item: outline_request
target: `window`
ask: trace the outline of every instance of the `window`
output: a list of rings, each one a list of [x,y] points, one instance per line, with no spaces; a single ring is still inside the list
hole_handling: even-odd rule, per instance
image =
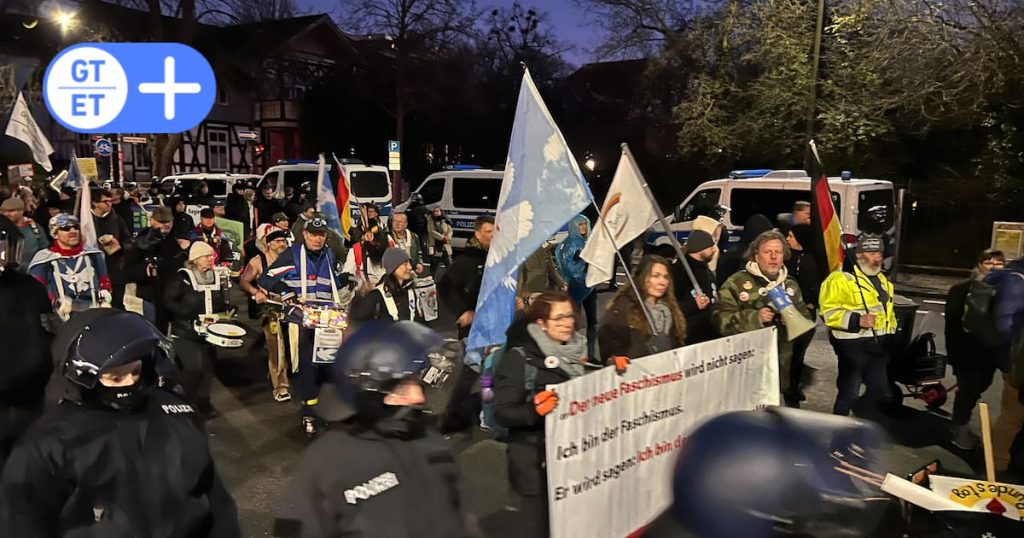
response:
[[[390,179],[387,173],[379,171],[354,171],[349,174],[349,182],[352,190],[352,194],[357,198],[386,198],[390,191]]]
[[[304,184],[307,184],[311,192],[315,193],[317,189],[318,177],[318,170],[287,170],[283,172],[284,182],[283,187],[291,187],[297,191],[301,190]]]
[[[209,129],[207,135],[208,170],[212,171],[227,171],[229,168],[229,155],[228,132],[224,130],[217,130]]]
[[[205,181],[209,189],[208,194],[212,196],[225,196],[227,193],[227,182],[222,179],[178,179],[176,194],[186,196],[194,194],[198,192],[197,190],[201,181]]]
[[[792,212],[794,203],[798,201],[811,201],[811,194],[809,190],[758,189],[749,188],[734,188],[731,192],[729,204],[730,210],[730,220],[733,225],[742,226],[750,216],[760,213],[773,222],[777,221],[778,215]],[[837,208],[841,207],[839,193],[832,192],[833,202]]]
[[[501,186],[502,178],[460,177],[453,178],[452,191],[453,206],[457,208],[484,209],[496,210]]]
[[[858,201],[858,218],[857,227],[861,231],[878,234],[888,232],[895,224],[895,205],[893,199],[893,192],[890,188],[880,190],[868,190],[859,192]]]
[[[424,204],[428,205],[437,203],[442,200],[445,186],[445,178],[435,178],[424,183],[417,191],[422,197]]]
[[[697,192],[677,213],[676,222],[682,222],[691,221],[702,215],[711,216],[715,207],[719,205],[721,194],[721,189],[715,188],[713,189],[705,189]]]
[[[86,134],[78,134],[76,144],[76,157],[78,158],[93,157],[95,151],[92,139],[92,135]]]
[[[133,163],[136,169],[147,169],[151,168],[151,162],[148,144],[130,144],[133,154]]]

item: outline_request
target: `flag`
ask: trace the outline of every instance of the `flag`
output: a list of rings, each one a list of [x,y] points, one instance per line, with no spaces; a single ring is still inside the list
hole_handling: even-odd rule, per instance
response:
[[[580,255],[589,265],[586,277],[586,286],[591,287],[614,278],[613,270],[616,251],[633,240],[652,226],[657,220],[657,214],[644,190],[642,177],[635,162],[627,153],[623,151],[598,220]]]
[[[513,319],[517,268],[550,237],[587,206],[588,201],[579,167],[541,98],[527,70],[524,74],[518,99],[508,156],[498,200],[494,234],[488,253],[468,344],[471,349],[505,341],[505,332]]]
[[[813,141],[809,142],[814,159],[810,173],[811,181],[811,223],[816,243],[811,249],[821,267],[827,267],[829,272],[840,270],[843,264],[844,253],[842,248],[841,227],[837,212],[833,202],[825,168],[821,161]]]
[[[80,187],[83,179],[78,164],[78,159],[73,151],[70,162],[67,175],[63,184],[63,186],[69,187],[77,191]]]
[[[347,178],[340,162],[335,155],[334,158],[338,170],[338,190],[336,198],[336,202],[337,208],[340,213],[340,221],[342,234],[346,240],[350,239],[349,233],[352,226],[352,222],[351,211],[349,202],[350,196],[350,190]]]
[[[34,119],[21,92],[19,93],[6,129],[5,134],[21,141],[28,145],[32,152],[34,160],[41,165],[44,170],[48,172],[53,171],[49,156],[54,150]]]
[[[75,213],[80,222],[80,233],[82,243],[85,249],[99,249],[96,229],[91,208],[91,183],[88,178],[83,178],[79,186],[78,202]]]
[[[345,230],[341,228],[341,223],[339,217],[339,208],[336,204],[335,198],[324,155],[320,153],[318,164],[317,197],[317,211],[321,213],[326,217],[329,226],[345,235]]]

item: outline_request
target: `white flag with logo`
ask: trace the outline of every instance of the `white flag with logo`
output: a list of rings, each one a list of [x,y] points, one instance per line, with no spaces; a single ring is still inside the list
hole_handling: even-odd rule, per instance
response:
[[[34,160],[38,163],[48,172],[53,171],[49,156],[54,150],[32,116],[23,95],[19,92],[13,111],[6,129],[5,134],[22,141],[31,148]]]
[[[87,178],[83,178],[80,189],[76,211],[76,215],[79,219],[80,223],[80,232],[82,245],[87,249],[99,249],[96,226],[93,219],[91,194],[92,196],[91,183]]]
[[[593,232],[579,255],[589,264],[586,279],[586,285],[591,287],[614,278],[613,271],[616,250],[629,243],[653,225],[657,219],[656,213],[644,190],[640,173],[632,159],[623,152],[597,222],[593,227]]]

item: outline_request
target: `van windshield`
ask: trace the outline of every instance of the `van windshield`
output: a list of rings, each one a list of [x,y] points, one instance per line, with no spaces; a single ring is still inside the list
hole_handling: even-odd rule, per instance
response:
[[[387,198],[389,191],[389,178],[386,173],[379,171],[354,171],[349,174],[349,181],[353,194],[357,198]]]
[[[879,234],[889,231],[895,224],[895,207],[892,189],[886,189],[860,191],[858,197],[858,229],[865,232]]]
[[[209,195],[214,196],[225,196],[227,193],[227,184],[226,180],[212,179],[205,180],[209,188]],[[190,195],[194,193],[199,183],[204,180],[198,179],[177,179],[178,187],[178,193],[185,195]]]
[[[284,187],[291,187],[297,191],[301,190],[303,185],[307,184],[311,192],[315,192],[317,187],[317,178],[318,172],[315,170],[287,170],[283,172],[284,180]]]
[[[743,226],[750,216],[760,213],[773,222],[778,220],[779,215],[792,213],[794,203],[798,201],[811,201],[811,192],[806,190],[761,189],[746,188],[735,188],[731,190],[729,206],[731,223],[736,226]],[[833,202],[837,208],[841,207],[840,195],[833,191],[832,196]]]
[[[470,177],[455,177],[452,183],[452,198],[453,206],[457,208],[484,209],[496,209],[501,186],[502,178]]]

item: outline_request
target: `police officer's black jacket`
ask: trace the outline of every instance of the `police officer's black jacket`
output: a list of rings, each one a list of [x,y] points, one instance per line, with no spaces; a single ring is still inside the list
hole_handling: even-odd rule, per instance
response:
[[[437,284],[439,297],[452,314],[457,317],[468,311],[475,310],[482,280],[483,270],[487,255],[487,251],[476,246],[469,246],[454,259],[450,267]]]
[[[0,528],[5,536],[17,537],[176,538],[229,538],[241,536],[235,503],[223,485],[212,460],[205,435],[194,411],[182,398],[161,389],[153,389],[145,405],[133,413],[65,401],[46,413],[26,434],[11,455],[0,479]]]
[[[403,440],[383,436],[353,423],[347,431],[330,431],[315,441],[303,454],[297,477],[298,495],[294,500],[295,510],[276,522],[274,536],[311,538],[340,536],[394,538],[457,538],[465,536],[462,504],[455,461],[443,438],[431,431],[419,439]]]

